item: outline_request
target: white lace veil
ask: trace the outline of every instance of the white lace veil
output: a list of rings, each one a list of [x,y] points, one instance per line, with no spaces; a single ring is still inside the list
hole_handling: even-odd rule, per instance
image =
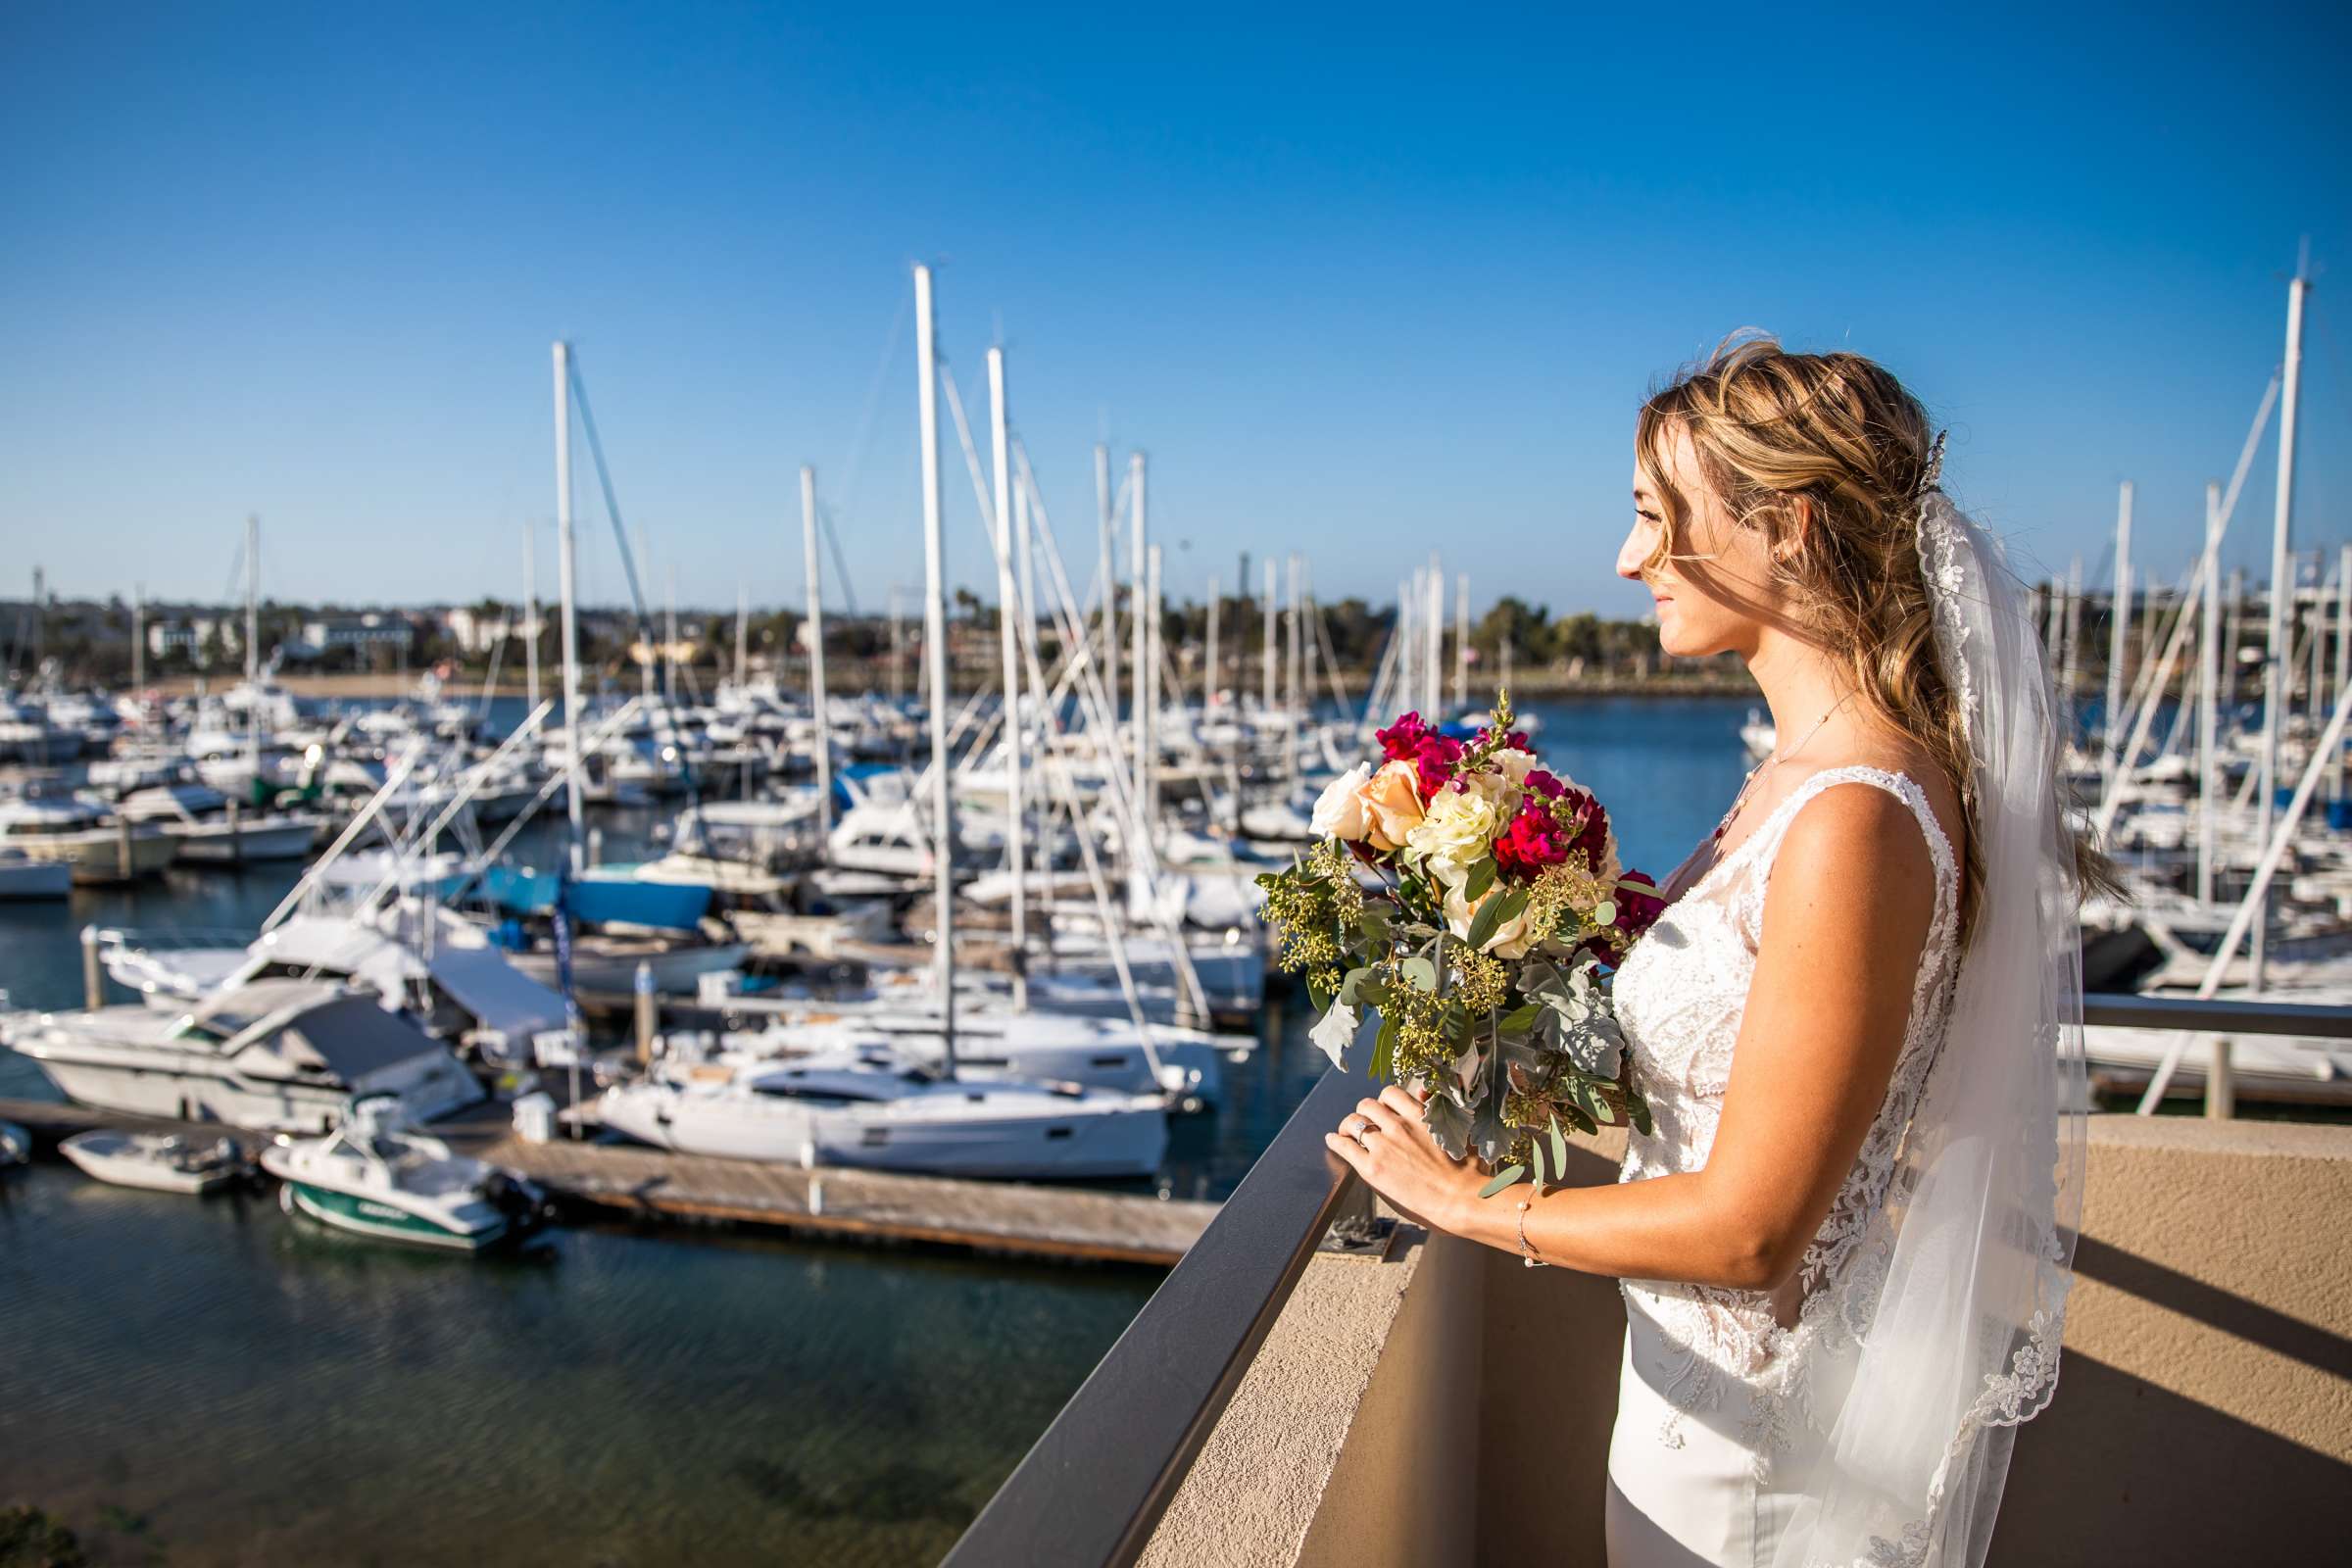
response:
[[[1939,668],[1965,710],[1982,883],[1942,1043],[1906,1136],[1879,1224],[1848,1276],[1838,1315],[1845,1340],[1817,1366],[1811,1426],[1824,1435],[1774,1481],[1806,1498],[1775,1556],[1776,1568],[1856,1564],[1978,1568],[1986,1556],[2017,1425],[2044,1409],[2056,1384],[2062,1322],[2081,1209],[2086,1089],[2082,1054],[2077,875],[2060,795],[2054,700],[2044,653],[2000,548],[1934,484],[1933,463],[1917,524]]]

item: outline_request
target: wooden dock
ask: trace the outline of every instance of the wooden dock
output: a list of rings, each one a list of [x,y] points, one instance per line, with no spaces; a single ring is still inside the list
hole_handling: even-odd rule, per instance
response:
[[[563,1140],[539,1145],[514,1137],[505,1120],[479,1114],[428,1129],[462,1151],[534,1181],[561,1200],[650,1218],[768,1225],[808,1234],[942,1245],[990,1253],[1169,1266],[1178,1261],[1217,1212],[1218,1204],[1066,1187],[973,1181],[685,1155],[640,1147]],[[221,1126],[144,1118],[46,1102],[0,1100],[0,1118],[24,1125],[46,1143],[99,1125],[171,1133],[204,1140],[229,1135],[250,1150],[268,1143],[268,1135]]]

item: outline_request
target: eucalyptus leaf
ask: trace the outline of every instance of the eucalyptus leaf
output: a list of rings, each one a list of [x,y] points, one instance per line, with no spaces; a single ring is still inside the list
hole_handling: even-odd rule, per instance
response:
[[[1421,956],[1406,958],[1401,966],[1401,973],[1408,982],[1421,991],[1434,994],[1437,988],[1437,967],[1431,959]]]
[[[1541,1004],[1530,1003],[1502,1015],[1496,1020],[1496,1027],[1499,1033],[1506,1036],[1525,1034],[1534,1029],[1544,1010]]]
[[[1513,1163],[1498,1171],[1479,1192],[1480,1199],[1488,1199],[1516,1183],[1526,1173],[1523,1166]]]
[[[1482,952],[1503,922],[1503,912],[1507,900],[1504,895],[1489,899],[1481,905],[1472,920],[1464,941],[1473,951]]]
[[[1627,1102],[1628,1114],[1633,1126],[1644,1136],[1650,1136],[1654,1130],[1650,1110],[1645,1100],[1628,1083],[1624,1090]]]
[[[1559,1113],[1566,1118],[1571,1125],[1587,1135],[1597,1134],[1598,1128],[1585,1112],[1573,1105],[1558,1106]]]
[[[1564,1172],[1567,1164],[1568,1146],[1555,1114],[1549,1121],[1548,1130],[1549,1141],[1555,1172]]]
[[[1482,859],[1471,870],[1465,884],[1464,897],[1467,902],[1474,903],[1484,896],[1494,884],[1497,873],[1497,864],[1491,856]]]
[[[1530,1161],[1533,1179],[1541,1196],[1541,1190],[1545,1183],[1544,1148],[1542,1143],[1531,1140],[1531,1151]]]
[[[1384,1009],[1381,1015],[1381,1026],[1377,1036],[1368,1075],[1376,1079],[1392,1078],[1394,1071],[1394,1051],[1398,1031],[1394,1012]]]
[[[1470,1121],[1467,1112],[1446,1094],[1441,1092],[1432,1094],[1424,1108],[1426,1120],[1439,1147],[1451,1158],[1459,1159],[1465,1157]]]
[[[1344,975],[1337,997],[1338,1002],[1352,1004],[1358,1002],[1361,993],[1360,989],[1367,978],[1376,972],[1370,965],[1352,967]]]

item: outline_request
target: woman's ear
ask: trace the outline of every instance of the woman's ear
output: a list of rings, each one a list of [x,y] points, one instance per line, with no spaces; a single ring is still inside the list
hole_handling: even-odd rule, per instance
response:
[[[1786,514],[1789,526],[1783,538],[1773,546],[1772,555],[1776,564],[1785,565],[1793,562],[1805,548],[1812,518],[1809,497],[1799,495],[1788,498]]]

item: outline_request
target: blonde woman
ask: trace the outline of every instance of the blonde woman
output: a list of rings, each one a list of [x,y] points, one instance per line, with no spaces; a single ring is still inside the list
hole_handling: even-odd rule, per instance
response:
[[[1998,549],[1939,489],[1941,446],[1920,405],[1886,369],[1854,354],[1799,355],[1755,338],[1736,342],[1648,400],[1638,422],[1633,525],[1616,566],[1655,595],[1661,647],[1674,656],[1740,655],[1768,701],[1780,745],[1750,775],[1714,832],[1666,882],[1670,906],[1621,966],[1615,996],[1655,1132],[1631,1138],[1618,1186],[1477,1197],[1484,1173],[1444,1156],[1404,1090],[1360,1103],[1331,1145],[1400,1208],[1527,1260],[1621,1277],[1630,1319],[1605,1501],[1612,1565],[1980,1565],[1991,1536],[2014,1429],[2051,1396],[2080,1195],[2080,961],[2074,909],[2100,863],[2067,829],[2057,789],[2052,698],[2041,649]]]

